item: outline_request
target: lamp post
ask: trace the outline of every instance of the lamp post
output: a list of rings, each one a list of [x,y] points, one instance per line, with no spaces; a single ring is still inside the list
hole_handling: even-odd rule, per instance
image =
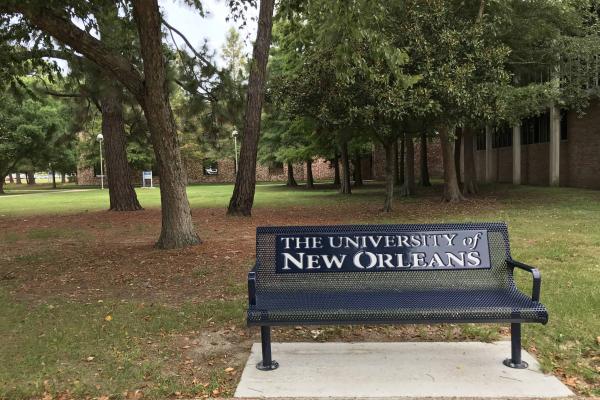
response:
[[[237,142],[238,132],[235,128],[231,134],[234,140],[234,144],[235,160],[235,173],[237,176],[238,168],[238,161]]]
[[[104,188],[104,183],[103,164],[103,156],[102,145],[104,138],[102,134],[103,133],[99,133],[96,138],[99,143],[100,157],[100,168],[101,186],[101,190],[105,189]]]

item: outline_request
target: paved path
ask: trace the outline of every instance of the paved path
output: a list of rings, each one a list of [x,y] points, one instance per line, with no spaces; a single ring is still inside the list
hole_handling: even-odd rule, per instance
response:
[[[501,361],[510,354],[510,341],[492,343],[470,342],[448,343],[421,342],[395,343],[273,343],[273,358],[279,362],[279,368],[273,371],[259,371],[254,365],[259,361],[261,352],[259,343],[254,345],[235,394],[236,397],[359,398],[373,398],[408,397],[413,398],[442,397],[495,398],[546,398],[572,396],[572,392],[556,378],[542,373],[536,360],[529,353],[523,352],[523,359],[529,363],[529,369],[516,370],[504,366]]]
[[[22,196],[28,196],[32,194],[44,194],[61,193],[82,192],[95,190],[99,189],[58,189],[56,190],[15,190],[7,191],[7,194],[3,196],[0,196],[0,199],[5,198],[10,198]],[[11,194],[17,192],[19,194]],[[26,193],[20,193],[22,192],[28,192]]]

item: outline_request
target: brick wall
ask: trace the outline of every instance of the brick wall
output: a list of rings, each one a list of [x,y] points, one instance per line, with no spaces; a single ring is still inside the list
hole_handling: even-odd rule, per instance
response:
[[[521,145],[521,183],[532,185],[548,185],[549,181],[549,143],[537,143],[539,144]],[[504,147],[500,148],[492,149],[490,153],[491,157],[491,176],[493,181],[498,182],[512,182],[512,147]],[[476,173],[478,181],[482,182],[485,181],[485,150],[475,150],[475,157]]]
[[[332,164],[325,159],[319,158],[313,162],[312,166],[313,178],[315,180],[333,180],[335,174],[334,169]],[[306,172],[306,165],[304,169]]]
[[[207,175],[204,173],[203,162],[200,160],[186,160],[184,164],[188,175],[188,183],[214,183],[235,182],[235,161],[232,159],[222,159],[217,161],[218,174],[214,175]]]
[[[365,180],[369,180],[374,179],[373,176],[373,159],[372,155],[368,157],[361,160],[361,165],[362,179]]]
[[[538,144],[521,145],[521,184],[547,186],[549,183],[549,143],[536,143]],[[513,166],[512,147],[504,147],[491,150],[491,164],[493,181],[499,182],[512,183],[512,178]],[[560,142],[560,186],[578,186],[571,183],[570,170],[570,140]],[[485,180],[485,150],[475,151],[475,159],[477,178],[480,182]]]
[[[485,180],[485,151],[481,150],[476,150],[475,143],[474,146],[474,152],[475,170],[476,180],[479,182],[484,182]]]
[[[77,171],[77,181],[78,185],[100,185],[100,178],[95,178],[93,168],[89,167],[82,167],[78,166]]]
[[[511,183],[512,181],[513,168],[512,155],[512,147],[503,147],[494,149],[496,160],[496,165],[495,172],[496,180],[499,182]]]
[[[231,159],[223,159],[217,161],[218,169],[218,174],[214,175],[204,175],[203,162],[196,160],[185,160],[184,163],[187,173],[188,183],[231,183],[235,182],[235,162]],[[258,165],[256,172],[257,181],[279,181],[283,182],[287,180],[287,165],[284,164],[283,169],[279,171],[271,169],[263,165]],[[333,179],[334,174],[334,170],[326,160],[318,159],[313,162],[313,176],[315,180],[324,180]],[[100,185],[100,178],[93,175],[93,168],[87,167],[78,167],[78,184],[83,185]],[[306,175],[306,163],[298,163],[293,165],[294,171],[294,176],[296,180],[304,180]],[[136,186],[142,184],[142,171],[133,171],[131,181]],[[154,185],[158,184],[159,180],[158,176],[154,176],[153,181]],[[107,185],[106,179],[104,184]]]
[[[561,141],[560,146],[560,165],[559,178],[560,186],[571,186],[576,187],[571,184],[569,177],[569,173],[570,167],[569,168],[570,157],[569,144],[568,140],[564,140],[566,141]]]
[[[235,161],[232,159],[222,159],[217,161],[218,170],[218,174],[214,175],[207,175],[204,173],[203,162],[198,160],[188,161],[185,164],[188,175],[188,183],[231,183],[235,182]],[[256,170],[256,179],[258,182],[269,181],[287,181],[287,164],[281,170],[271,169],[264,165],[258,164]],[[302,162],[293,165],[295,179],[299,180],[303,180],[305,175],[305,166]]]
[[[523,145],[521,148],[521,153],[522,183],[532,185],[549,185],[549,143],[538,143],[536,144]]]
[[[443,166],[440,140],[435,138],[428,139],[427,153],[430,178],[443,178]],[[381,180],[385,180],[385,153],[383,147],[379,142],[374,147],[373,151],[372,162],[373,166],[372,169],[373,179]],[[420,179],[420,169],[421,151],[420,140],[416,139],[414,147],[415,151],[415,177],[417,181]]]
[[[78,166],[77,171],[77,185],[96,186],[101,186],[101,181],[100,177],[94,176],[94,172],[92,167],[84,167]],[[142,171],[132,171],[130,179],[131,183],[136,186],[142,186]],[[159,185],[159,178],[156,174],[153,178],[153,185]],[[105,187],[108,187],[108,179],[105,175],[104,183]]]
[[[443,161],[442,157],[441,144],[438,138],[429,138],[427,149],[428,166],[430,178],[436,178],[443,179]],[[420,178],[420,169],[421,151],[420,140],[415,141],[415,176],[418,181]]]
[[[600,101],[594,101],[586,112],[585,116],[579,118],[575,112],[569,112],[567,116],[568,135],[567,142],[568,148],[567,173],[569,185],[575,187],[600,189]],[[563,176],[561,169],[561,181]]]

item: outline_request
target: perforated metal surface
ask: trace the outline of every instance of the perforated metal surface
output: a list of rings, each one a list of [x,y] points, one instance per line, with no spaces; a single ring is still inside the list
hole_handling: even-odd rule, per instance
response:
[[[547,322],[547,311],[541,303],[533,301],[516,288],[511,269],[507,264],[510,254],[507,226],[502,223],[474,223],[468,224],[323,226],[303,227],[257,227],[256,305],[251,305],[248,311],[248,325],[362,323],[499,322]],[[487,230],[492,268],[475,270],[413,270],[372,272],[339,272],[327,274],[275,274],[276,235],[287,234],[351,234],[357,232],[379,234],[400,234],[414,232],[472,230]]]

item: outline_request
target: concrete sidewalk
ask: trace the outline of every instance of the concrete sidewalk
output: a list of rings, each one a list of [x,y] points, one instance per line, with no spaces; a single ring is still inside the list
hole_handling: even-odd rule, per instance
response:
[[[255,366],[260,359],[260,344],[254,344],[234,397],[348,397],[352,398],[411,397],[485,397],[508,398],[521,397],[540,398],[573,396],[572,392],[555,377],[541,373],[537,362],[529,353],[523,352],[523,359],[529,363],[529,368],[524,370],[511,369],[502,365],[502,360],[510,355],[510,341],[490,343],[473,342],[443,343],[421,342],[395,343],[273,343],[273,359],[279,362],[280,366],[277,370],[265,372],[257,370]]]

